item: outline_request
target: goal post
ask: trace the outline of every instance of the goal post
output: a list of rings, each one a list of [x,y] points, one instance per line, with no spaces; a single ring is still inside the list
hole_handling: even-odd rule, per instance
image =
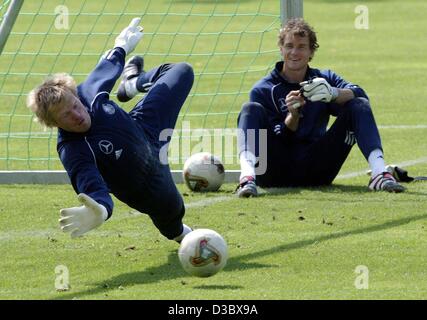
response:
[[[14,24],[21,8],[24,0],[12,0],[10,3],[6,12],[2,17],[0,21],[0,55],[2,52],[5,44],[8,38]],[[0,9],[4,7],[8,4],[8,1],[4,1]]]
[[[303,0],[280,0],[280,13],[281,21],[282,25],[285,25],[288,20],[292,18],[302,18],[303,16]]]
[[[70,73],[79,84],[93,68],[101,55],[114,44],[114,39],[133,17],[141,17],[145,35],[133,54],[144,55],[147,69],[161,63],[186,61],[192,65],[195,73],[194,85],[180,113],[171,145],[176,142],[176,148],[171,148],[170,157],[171,168],[179,183],[180,170],[186,159],[194,152],[218,150],[230,177],[227,181],[236,179],[239,165],[235,135],[237,120],[242,104],[248,100],[249,92],[254,83],[269,73],[280,56],[277,46],[277,34],[283,20],[290,16],[302,15],[302,1],[289,0],[229,1],[207,1],[191,0],[183,1],[131,0],[121,1],[61,0],[38,0],[26,1],[0,0],[0,21],[5,31],[0,40],[4,40],[0,57],[0,183],[13,183],[13,171],[19,183],[25,183],[25,173],[30,177],[27,182],[49,181],[48,177],[51,172],[53,184],[67,179],[58,178],[61,173],[65,175],[56,151],[56,129],[43,130],[34,120],[25,104],[27,93],[51,73],[64,72]],[[126,110],[130,110],[135,102],[120,104]],[[114,101],[119,80],[111,95]]]

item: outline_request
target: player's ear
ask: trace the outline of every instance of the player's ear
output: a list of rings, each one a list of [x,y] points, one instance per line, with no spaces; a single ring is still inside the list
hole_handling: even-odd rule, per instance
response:
[[[279,48],[280,48],[280,52],[282,56],[283,57],[285,53],[284,46],[281,45]]]

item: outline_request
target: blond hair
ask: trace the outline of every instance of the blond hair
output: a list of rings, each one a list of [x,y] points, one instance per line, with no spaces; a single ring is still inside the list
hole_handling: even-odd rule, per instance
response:
[[[35,115],[37,121],[47,127],[52,127],[57,126],[53,116],[56,112],[55,107],[59,105],[63,100],[66,93],[70,93],[77,96],[77,89],[75,81],[69,74],[63,73],[55,74],[47,78],[41,85],[30,91],[27,97],[27,106]]]

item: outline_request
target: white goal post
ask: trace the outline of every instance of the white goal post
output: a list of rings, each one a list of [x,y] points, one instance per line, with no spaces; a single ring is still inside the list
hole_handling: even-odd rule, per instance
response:
[[[283,26],[290,18],[296,18],[303,17],[303,0],[281,0],[280,4],[281,20]]]
[[[9,36],[18,15],[24,1],[25,0],[12,0],[10,4],[6,13],[1,21],[0,28],[0,54],[1,54]]]

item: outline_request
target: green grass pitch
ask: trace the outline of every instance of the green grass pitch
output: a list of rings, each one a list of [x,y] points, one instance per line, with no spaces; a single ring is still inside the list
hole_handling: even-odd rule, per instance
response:
[[[139,214],[117,200],[113,217],[99,228],[81,238],[72,240],[58,229],[59,208],[78,205],[71,186],[38,186],[0,185],[0,299],[238,299],[427,299],[427,182],[417,182],[406,185],[408,192],[401,194],[375,193],[367,191],[368,176],[357,174],[352,178],[338,177],[332,186],[319,188],[265,190],[259,198],[239,200],[232,193],[236,185],[226,183],[218,193],[199,194],[190,192],[182,185],[178,186],[187,205],[185,223],[197,228],[211,228],[221,233],[228,243],[230,259],[224,270],[210,278],[196,278],[187,275],[179,264],[176,244],[163,238],[156,230],[147,216]],[[426,1],[365,1],[369,14],[369,30],[357,30],[354,26],[358,1],[306,0],[304,4],[304,16],[317,30],[320,48],[311,64],[316,67],[333,69],[345,78],[362,86],[368,93],[381,134],[387,162],[407,164],[410,175],[427,175],[427,115],[425,108],[427,93],[423,84],[423,76],[427,70],[425,32],[427,25],[424,15],[427,9]],[[360,173],[367,169],[367,165],[356,146],[339,174]],[[54,271],[59,265],[68,268],[70,289],[58,292],[54,286],[59,274]],[[191,1],[176,1],[177,6],[187,7]],[[231,114],[227,127],[232,127],[236,114]],[[255,6],[257,1],[242,1],[245,6]],[[7,113],[7,107],[2,102],[2,114]],[[360,279],[364,279],[366,287],[360,288]],[[266,1],[278,8],[278,1]],[[361,267],[370,273],[358,273]],[[195,65],[195,71],[203,66]]]

